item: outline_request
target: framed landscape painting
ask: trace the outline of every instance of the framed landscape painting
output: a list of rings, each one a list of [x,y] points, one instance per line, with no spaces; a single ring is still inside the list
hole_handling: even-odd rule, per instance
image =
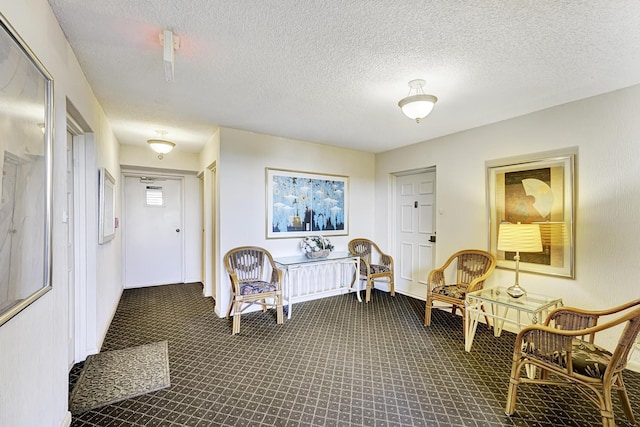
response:
[[[306,172],[266,168],[266,231],[267,238],[280,238],[301,237],[311,235],[348,235],[348,208],[349,184],[348,177],[337,175],[328,175]]]
[[[574,175],[576,148],[551,152],[535,154],[506,160],[487,161],[487,185],[490,231],[489,240],[490,252],[496,256],[498,267],[511,269],[515,268],[514,254],[497,250],[499,225],[503,222],[529,224],[538,224],[540,228],[543,251],[539,253],[520,253],[520,270],[529,272],[574,278],[574,231],[575,227],[574,202]]]

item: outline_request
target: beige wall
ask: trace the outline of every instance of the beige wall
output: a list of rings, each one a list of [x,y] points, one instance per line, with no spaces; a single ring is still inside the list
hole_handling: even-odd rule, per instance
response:
[[[300,238],[278,239],[266,239],[265,168],[272,168],[341,175],[348,175],[350,192],[349,209],[349,236],[332,236],[331,240],[339,251],[346,251],[349,239],[357,236],[371,237],[373,233],[374,161],[373,154],[338,148],[296,140],[224,128],[220,129],[220,158],[217,177],[219,181],[220,225],[219,231],[220,249],[218,259],[216,311],[224,315],[230,300],[228,277],[223,273],[222,256],[231,248],[244,245],[258,245],[266,248],[275,256],[300,254],[298,246]]]
[[[197,153],[183,152],[177,149],[165,155],[163,159],[158,159],[158,154],[152,151],[150,147],[126,145],[121,145],[120,152],[119,161],[123,168],[150,168],[156,170],[166,170],[196,172],[200,170],[199,166],[199,156]]]
[[[70,422],[70,415],[67,410],[68,390],[68,359],[67,342],[70,328],[66,248],[67,224],[64,218],[66,210],[66,125],[67,101],[73,104],[92,134],[85,139],[91,143],[91,163],[87,165],[91,181],[87,181],[88,191],[97,192],[97,167],[106,167],[115,176],[120,176],[118,145],[104,114],[93,93],[46,0],[0,0],[0,10],[54,78],[53,209],[52,213],[53,289],[0,328],[0,426],[60,426]],[[90,245],[90,258],[94,270],[85,278],[93,293],[87,296],[87,310],[95,319],[89,324],[87,348],[97,348],[121,294],[121,270],[120,233],[116,233],[116,238],[104,246]],[[86,205],[89,229],[96,232],[97,204]],[[119,205],[115,206],[119,217]],[[93,242],[97,240],[92,233]]]
[[[521,284],[529,290],[562,297],[565,304],[591,308],[610,307],[640,296],[635,279],[639,274],[640,240],[640,226],[637,219],[640,208],[640,169],[637,162],[640,157],[640,121],[636,118],[640,107],[640,85],[630,88],[567,104],[509,120],[440,138],[381,154],[376,156],[376,213],[376,237],[386,245],[388,217],[386,206],[390,203],[387,184],[390,173],[435,165],[437,169],[437,206],[443,213],[437,216],[437,264],[443,263],[452,252],[465,247],[488,248],[488,221],[486,205],[485,161],[578,146],[576,181],[576,280],[523,273],[520,278]],[[489,287],[513,283],[514,271],[497,269],[488,282]]]

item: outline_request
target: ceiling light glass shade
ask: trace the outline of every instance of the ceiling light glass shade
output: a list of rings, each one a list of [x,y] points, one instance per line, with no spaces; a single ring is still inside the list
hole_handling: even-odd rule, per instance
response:
[[[425,81],[421,79],[417,79],[409,82],[410,90],[408,96],[402,99],[398,103],[398,105],[407,117],[414,120],[419,123],[420,120],[428,116],[432,111],[437,100],[437,96],[426,94],[424,93],[423,88]]]
[[[166,154],[170,152],[175,147],[174,143],[166,140],[156,139],[151,139],[147,141],[153,151],[162,154]]]

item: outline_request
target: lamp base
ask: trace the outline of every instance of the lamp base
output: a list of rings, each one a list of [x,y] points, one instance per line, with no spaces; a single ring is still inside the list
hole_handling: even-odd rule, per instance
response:
[[[525,295],[526,295],[526,291],[521,287],[517,284],[514,285],[506,289],[506,291],[511,297],[515,298],[519,298]]]

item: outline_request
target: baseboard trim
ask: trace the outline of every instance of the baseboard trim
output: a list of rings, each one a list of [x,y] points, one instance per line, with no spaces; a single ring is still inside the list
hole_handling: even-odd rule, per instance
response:
[[[60,427],[69,427],[71,424],[72,420],[72,416],[71,412],[67,411],[60,425]]]

